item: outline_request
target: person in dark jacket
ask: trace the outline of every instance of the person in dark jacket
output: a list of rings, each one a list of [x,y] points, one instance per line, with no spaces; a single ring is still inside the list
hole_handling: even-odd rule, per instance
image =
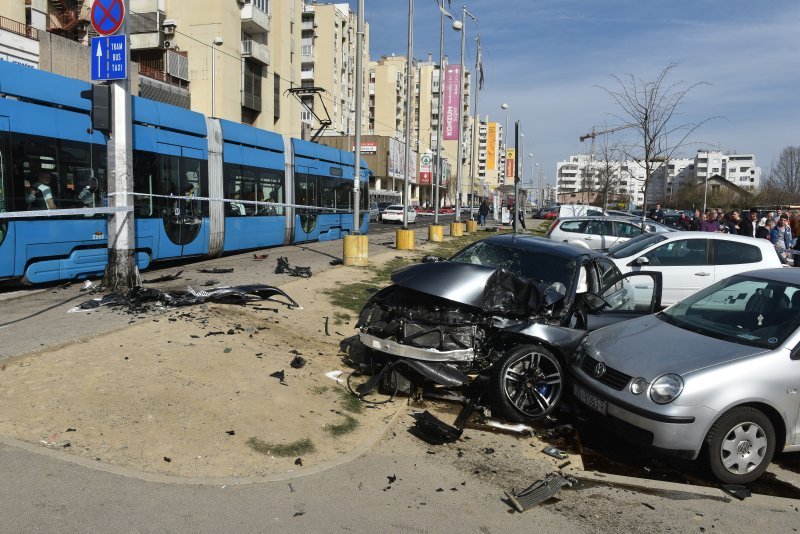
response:
[[[739,231],[739,235],[743,235],[751,237],[756,237],[758,226],[758,209],[752,208],[747,219],[742,221],[740,225]]]
[[[479,224],[483,227],[486,223],[487,217],[490,211],[488,202],[485,198],[480,206],[478,214],[479,214]]]

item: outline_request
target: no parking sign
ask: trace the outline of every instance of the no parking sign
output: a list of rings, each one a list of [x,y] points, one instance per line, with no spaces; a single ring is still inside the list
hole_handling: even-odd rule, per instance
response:
[[[105,36],[115,34],[120,28],[124,20],[125,12],[125,8],[122,0],[94,0],[91,10],[91,20],[93,28],[101,35]]]

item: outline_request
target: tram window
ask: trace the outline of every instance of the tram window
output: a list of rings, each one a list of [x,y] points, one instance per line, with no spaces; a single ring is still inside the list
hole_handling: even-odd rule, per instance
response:
[[[336,209],[343,210],[352,211],[353,185],[352,181],[344,180],[345,181],[340,180],[336,188]]]
[[[7,185],[6,178],[6,159],[7,152],[6,148],[7,138],[6,134],[0,134],[0,213],[3,213],[7,211],[6,197],[6,189]],[[2,244],[7,231],[7,219],[0,219],[0,244]]]
[[[199,197],[204,196],[204,185],[202,169],[204,161],[188,158],[182,158],[182,167],[181,171],[183,178],[182,184],[185,196],[194,197]],[[187,215],[196,218],[201,218],[207,211],[203,208],[208,204],[200,200],[191,200],[186,202],[186,209]]]
[[[338,180],[323,176],[319,178],[320,184],[320,207],[325,208],[322,212],[328,212],[333,211],[336,207],[336,187]]]
[[[151,195],[159,193],[156,188],[157,184],[158,171],[157,154],[150,152],[138,151],[134,151],[133,156],[134,192],[145,195]],[[137,217],[150,217],[157,216],[156,209],[156,199],[151,196],[134,195],[134,202],[135,213]]]
[[[300,205],[312,206],[317,205],[317,195],[316,176],[305,174],[298,174],[296,177],[296,184],[297,204]]]

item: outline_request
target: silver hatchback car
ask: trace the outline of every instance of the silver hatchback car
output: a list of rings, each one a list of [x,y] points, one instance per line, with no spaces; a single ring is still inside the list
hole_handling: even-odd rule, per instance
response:
[[[641,219],[635,219],[627,217],[585,216],[583,217],[560,217],[549,227],[546,237],[553,240],[565,242],[586,248],[597,250],[605,250],[613,246],[627,241],[644,233],[650,234],[670,232],[674,230],[653,221],[645,221],[643,232]]]
[[[800,270],[779,268],[747,272],[722,280],[658,313],[591,332],[579,347],[570,365],[577,407],[613,432],[632,440],[684,458],[695,459],[703,453],[714,475],[723,482],[741,484],[752,482],[766,470],[775,452],[800,451],[800,274]]]

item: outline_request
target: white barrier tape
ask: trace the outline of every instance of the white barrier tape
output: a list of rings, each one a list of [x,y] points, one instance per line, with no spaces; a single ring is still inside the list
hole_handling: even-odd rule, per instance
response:
[[[268,208],[289,207],[301,210],[321,211],[330,212],[352,213],[352,210],[293,204],[281,203],[275,203],[267,201],[257,201],[238,199],[214,198],[210,197],[194,196],[163,195],[129,192],[126,195],[134,196],[175,200],[221,202],[235,204],[245,204]],[[109,193],[108,197],[117,196],[122,196],[124,193]]]
[[[30,218],[56,217],[76,215],[88,216],[89,215],[106,214],[124,212],[133,212],[133,207],[102,207],[98,208],[86,208],[66,209],[44,210],[19,211],[15,212],[0,212],[0,220],[5,219]]]

